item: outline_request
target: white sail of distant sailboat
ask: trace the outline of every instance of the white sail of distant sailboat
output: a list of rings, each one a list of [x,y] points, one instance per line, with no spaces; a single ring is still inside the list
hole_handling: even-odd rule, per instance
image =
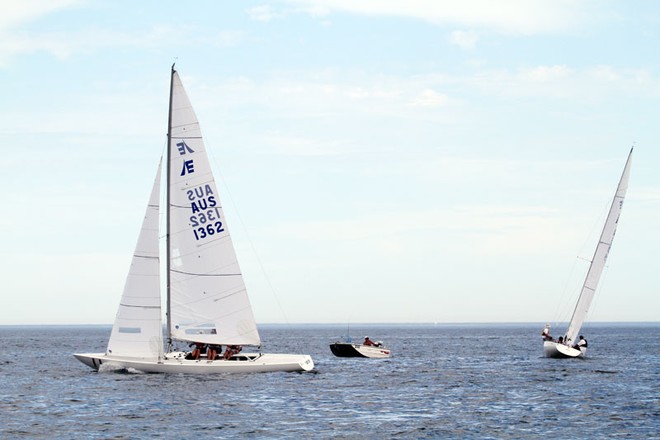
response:
[[[548,357],[577,357],[585,354],[587,347],[583,345],[578,345],[578,336],[586,318],[612,245],[627,190],[633,149],[631,149],[629,154],[600,237],[597,245],[578,300],[570,322],[566,331],[562,337],[562,341],[544,340],[544,354]]]
[[[166,254],[165,258],[166,310],[166,350],[163,349],[160,284],[159,225],[160,164],[106,353],[74,354],[77,359],[96,370],[104,363],[146,372],[200,373],[290,371],[309,371],[315,366],[310,356],[293,354],[242,353],[239,347],[245,345],[259,346],[261,342],[243,278],[228,229],[196,116],[174,66],[171,74],[166,183]],[[226,349],[224,356],[194,356],[182,351],[173,351],[173,341]]]

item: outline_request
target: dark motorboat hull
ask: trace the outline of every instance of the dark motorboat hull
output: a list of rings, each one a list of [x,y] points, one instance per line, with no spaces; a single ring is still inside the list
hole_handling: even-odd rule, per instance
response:
[[[391,355],[391,351],[384,347],[368,346],[359,344],[343,343],[338,342],[336,343],[330,344],[330,348],[333,354],[338,357],[351,357],[374,358],[389,358]]]

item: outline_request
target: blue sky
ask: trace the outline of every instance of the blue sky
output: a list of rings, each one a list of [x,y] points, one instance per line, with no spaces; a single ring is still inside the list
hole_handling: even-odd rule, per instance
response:
[[[568,319],[629,149],[635,143],[631,182],[615,242],[589,318],[594,321],[658,321],[659,316],[660,166],[660,60],[660,3],[653,1],[396,1],[300,0],[263,2],[167,1],[3,1],[0,28],[0,132],[7,143],[2,168],[2,244],[0,250],[3,284],[0,324],[112,323],[159,158],[165,143],[170,65],[175,61],[198,116],[214,164],[227,217],[258,322],[554,322]]]

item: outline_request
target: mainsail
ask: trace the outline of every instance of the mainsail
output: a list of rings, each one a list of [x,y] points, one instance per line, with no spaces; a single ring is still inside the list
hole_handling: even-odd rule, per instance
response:
[[[159,202],[161,171],[161,165],[159,164],[157,173],[125,285],[123,293],[107,348],[107,354],[143,358],[151,360],[155,360],[162,357],[163,352],[159,262]]]
[[[173,70],[172,75],[170,112],[168,184],[169,198],[169,325],[172,339],[218,344],[247,345],[260,345],[260,340],[250,303],[220,202],[219,195],[211,170],[198,121],[177,72]]]
[[[575,341],[585,320],[601,275],[605,265],[615,234],[619,218],[628,186],[629,174],[633,149],[631,149],[622,175],[612,202],[606,221],[588,271],[577,304],[565,335],[565,340],[567,344]]]

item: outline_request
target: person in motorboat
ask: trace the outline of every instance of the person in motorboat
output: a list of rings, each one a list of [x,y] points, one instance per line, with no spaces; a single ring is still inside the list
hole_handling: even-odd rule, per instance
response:
[[[581,335],[579,337],[579,341],[573,347],[573,348],[578,349],[585,348],[585,350],[588,346],[587,340]]]
[[[546,341],[552,341],[553,339],[550,334],[549,332],[550,326],[547,322],[541,334],[543,340]]]
[[[383,345],[381,341],[374,342],[367,336],[366,335],[362,345],[378,347],[380,347]]]

